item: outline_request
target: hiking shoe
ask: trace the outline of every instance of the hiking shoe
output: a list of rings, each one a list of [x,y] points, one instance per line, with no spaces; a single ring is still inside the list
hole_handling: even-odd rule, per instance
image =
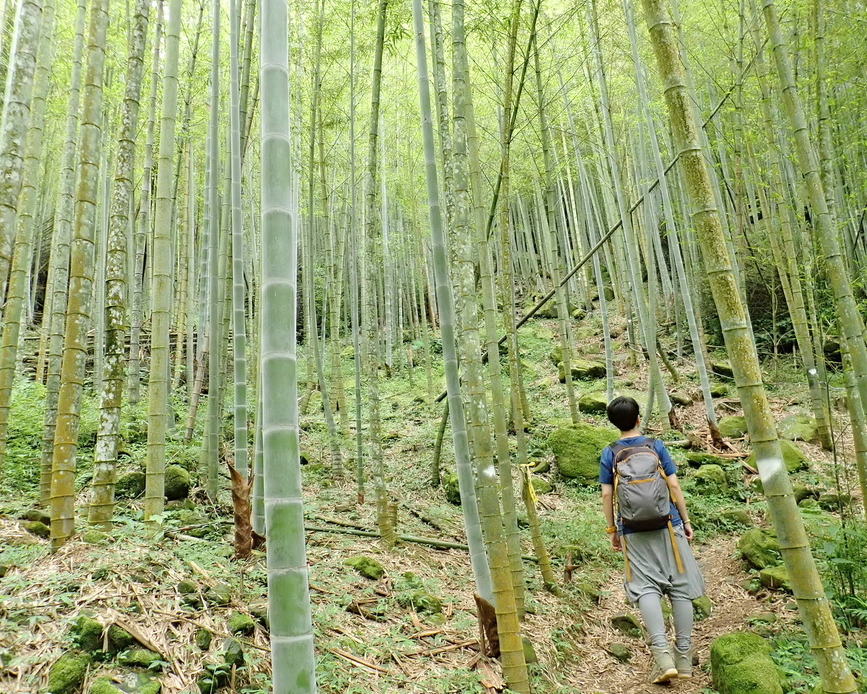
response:
[[[653,655],[654,663],[650,678],[651,684],[664,684],[669,682],[678,676],[678,670],[675,666],[671,651],[668,647],[662,648],[651,646],[651,651]]]
[[[693,657],[692,648],[682,652],[675,646],[673,650],[674,658],[674,662],[677,672],[677,677],[680,679],[688,679],[692,677],[693,667]]]

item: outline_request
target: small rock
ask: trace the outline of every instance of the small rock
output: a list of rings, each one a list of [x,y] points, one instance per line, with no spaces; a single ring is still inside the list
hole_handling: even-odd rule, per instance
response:
[[[192,483],[190,475],[185,469],[178,465],[168,465],[165,469],[165,498],[171,500],[176,500],[186,498],[189,494]]]
[[[610,644],[606,649],[609,654],[622,663],[625,663],[629,661],[631,657],[631,652],[625,644],[615,642]]]
[[[245,658],[242,645],[238,640],[231,638],[225,640],[223,646],[223,654],[225,662],[232,667],[243,667],[245,660]]]
[[[835,492],[825,492],[820,494],[818,500],[818,506],[822,509],[829,511],[837,511],[841,508],[844,508],[852,503],[852,495],[845,493],[840,494]]]
[[[808,498],[818,498],[819,494],[817,490],[810,488],[803,484],[797,483],[793,483],[793,491],[796,502],[800,504],[803,501]]]
[[[718,423],[721,435],[725,438],[741,438],[747,435],[748,431],[745,417],[741,416],[728,416],[720,419]]]
[[[692,404],[693,400],[691,396],[686,393],[679,391],[672,391],[669,395],[669,399],[675,404],[682,406],[688,406]]]
[[[116,687],[111,679],[107,677],[100,677],[93,681],[88,691],[88,694],[124,694],[120,689]]]
[[[353,568],[361,575],[366,578],[373,580],[379,580],[385,573],[385,569],[377,560],[364,556],[355,556],[347,559],[344,563]]]
[[[270,630],[270,623],[267,604],[252,604],[247,607],[249,612],[261,626],[267,630]]]
[[[203,670],[197,679],[197,684],[202,694],[217,694],[219,689],[228,685],[230,676],[231,669],[224,663],[218,664],[206,664]]]
[[[729,390],[728,386],[722,383],[711,383],[709,388],[711,396],[714,398],[720,398],[725,397],[729,394]]]
[[[115,484],[115,497],[118,499],[133,499],[141,497],[144,493],[145,489],[145,474],[140,471],[133,471],[124,474],[119,477]]]
[[[575,359],[570,362],[572,379],[577,380],[591,380],[604,378],[606,374],[606,367],[604,362],[589,360]],[[561,362],[558,366],[559,378],[561,383],[565,382],[565,370]]]
[[[733,378],[733,370],[731,366],[728,362],[724,361],[720,361],[718,362],[711,362],[711,368],[712,372],[720,376],[728,378]]]
[[[178,592],[183,595],[185,594],[198,593],[198,587],[196,583],[192,581],[184,579],[179,582],[177,586]]]
[[[197,630],[195,640],[196,645],[200,650],[205,651],[209,649],[213,639],[213,633],[207,629],[201,628]]]
[[[692,467],[698,468],[706,464],[711,464],[719,466],[723,466],[727,464],[727,460],[716,455],[701,451],[688,451],[686,454],[687,463]]]
[[[528,664],[534,664],[538,663],[538,658],[532,641],[526,637],[522,637],[522,641],[525,661]]]
[[[692,601],[695,615],[697,621],[700,621],[709,617],[712,613],[713,605],[709,597],[705,595],[695,599]]]
[[[726,524],[731,525],[752,526],[753,522],[751,517],[746,509],[730,509],[723,511],[720,515],[720,519]]]
[[[191,510],[196,510],[196,504],[191,499],[187,498],[185,499],[173,500],[165,502],[165,510],[168,511]]]
[[[90,657],[84,654],[71,652],[66,652],[50,668],[48,676],[49,680],[48,691],[52,694],[77,694],[80,690],[86,676],[90,661]]]
[[[634,638],[639,639],[643,637],[643,630],[638,618],[631,614],[627,613],[616,615],[611,618],[611,623],[613,627],[625,635]]]
[[[161,655],[148,649],[141,648],[137,648],[124,651],[118,655],[118,662],[123,665],[133,667],[140,667],[146,669],[150,668],[153,663],[163,660]]]
[[[779,543],[775,534],[762,528],[753,528],[742,535],[738,543],[738,548],[743,558],[752,566],[757,569],[761,569],[779,564],[781,560]]]
[[[759,579],[766,588],[777,590],[784,590],[791,593],[791,586],[787,570],[783,565],[764,568],[759,573]]]
[[[607,397],[605,393],[597,392],[584,394],[579,400],[579,411],[593,414],[601,414],[607,412]]]
[[[25,530],[33,535],[43,539],[50,539],[51,531],[49,526],[39,521],[26,521],[21,524]]]
[[[810,468],[806,456],[796,444],[785,439],[779,440],[785,466],[789,474],[794,473]],[[745,462],[753,468],[757,468],[757,461],[755,452],[752,452]]]
[[[537,461],[536,460],[536,464],[532,471],[537,474],[545,473],[549,471],[551,466],[550,461],[544,458]]]
[[[231,634],[252,635],[255,630],[255,621],[247,614],[235,612],[229,619],[228,624],[228,629]]]
[[[461,506],[461,501],[458,475],[454,473],[447,473],[443,478],[442,483],[446,498],[448,502],[454,505]]]
[[[752,625],[759,624],[768,625],[776,623],[779,619],[776,613],[772,612],[760,612],[748,617],[747,622]]]
[[[415,612],[420,613],[437,614],[442,612],[442,601],[438,598],[423,590],[418,590],[408,594],[399,595],[397,598],[397,603],[406,608],[411,607]]]
[[[541,478],[533,477],[531,483],[537,494],[545,494],[550,493],[553,489],[553,485],[549,482]]]
[[[102,649],[103,643],[103,625],[98,621],[82,613],[75,621],[70,628],[69,632],[78,647],[87,652],[94,652]]]
[[[224,584],[217,584],[209,589],[206,594],[207,599],[219,606],[228,606],[232,602],[233,592],[231,586]]]
[[[6,576],[8,572],[12,567],[10,565],[4,564],[0,564],[0,578],[2,578]]]
[[[780,437],[789,440],[799,440],[807,442],[819,442],[817,423],[814,417],[807,415],[791,415],[782,419],[777,426],[777,430]]]
[[[105,533],[95,529],[88,529],[82,536],[82,541],[88,544],[101,544],[109,538]]]
[[[40,522],[50,527],[51,519],[50,514],[45,511],[46,510],[36,508],[26,510],[20,517],[21,520]]]
[[[118,625],[113,625],[109,627],[108,633],[109,651],[114,653],[128,649],[137,643],[136,639],[128,632]]]
[[[728,480],[724,469],[718,465],[712,464],[706,464],[701,467],[695,472],[694,477],[697,488],[701,490],[703,494],[725,494],[729,488]]]

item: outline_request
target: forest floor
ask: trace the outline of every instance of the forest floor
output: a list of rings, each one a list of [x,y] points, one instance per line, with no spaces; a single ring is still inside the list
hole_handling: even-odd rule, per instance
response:
[[[142,525],[140,500],[119,503],[113,529],[107,534],[88,532],[82,515],[79,535],[57,552],[25,530],[19,520],[37,499],[38,453],[25,451],[38,439],[41,425],[40,388],[24,385],[16,401],[18,436],[0,491],[0,690],[5,694],[47,692],[49,670],[62,653],[82,643],[70,635],[74,621],[86,613],[105,627],[116,625],[161,657],[135,677],[124,664],[136,643],[115,644],[108,628],[80,691],[89,692],[95,679],[110,676],[122,691],[139,691],[144,679],[157,676],[165,694],[199,692],[198,680],[222,662],[232,630],[244,653],[244,666],[226,671],[228,691],[249,694],[269,690],[270,670],[265,614],[265,555],[257,551],[249,562],[232,561],[230,500],[226,491],[213,506],[194,488],[190,507],[165,512],[156,527]],[[308,555],[320,691],[350,694],[400,692],[426,694],[493,692],[503,689],[498,663],[480,656],[471,569],[467,552],[404,542],[388,552],[373,538],[344,534],[347,530],[376,528],[372,483],[368,483],[366,504],[357,505],[350,439],[344,444],[346,475],[338,480],[331,474],[325,428],[314,397],[302,422]],[[545,591],[535,563],[525,561],[527,614],[522,627],[539,660],[530,667],[534,691],[544,694],[631,694],[665,691],[646,682],[651,660],[642,639],[623,635],[612,626],[612,618],[629,611],[622,588],[622,558],[610,550],[602,519],[597,485],[585,487],[559,478],[555,467],[539,476],[554,484],[551,492],[538,495],[543,534],[561,580],[567,555],[578,565],[559,597]],[[671,692],[711,692],[709,652],[713,639],[725,633],[752,627],[776,641],[778,665],[789,675],[789,692],[811,692],[817,673],[800,632],[794,602],[787,593],[763,589],[738,555],[737,541],[746,526],[718,521],[724,510],[747,509],[753,524],[767,526],[764,500],[750,491],[752,478],[733,458],[732,470],[743,482],[736,494],[725,497],[690,496],[689,505],[698,525],[694,548],[706,580],[713,613],[696,623],[695,636],[700,664],[693,680],[673,682]],[[389,486],[398,501],[398,533],[464,543],[460,510],[429,484],[432,452],[441,410],[428,392],[423,366],[417,365],[412,383],[404,370],[382,381],[384,447]],[[569,416],[564,393],[548,355],[555,343],[555,321],[537,320],[521,332],[526,381],[533,417],[528,433],[532,459],[553,462],[546,444],[548,434]],[[806,389],[797,382],[798,369],[790,359],[766,367],[771,401],[780,415],[808,413]],[[815,445],[799,443],[812,464],[797,480],[814,488],[835,489],[832,457]],[[128,409],[124,468],[137,469],[145,456],[140,430],[134,425],[142,410]],[[617,388],[643,391],[647,372],[633,366],[630,355],[619,355]],[[706,429],[700,397],[693,405],[677,408],[685,430],[702,440]],[[345,564],[353,556],[373,557],[386,569],[381,579],[367,579]],[[602,349],[597,326],[589,319],[589,328],[579,335],[579,353],[591,358]],[[856,663],[867,663],[865,635],[848,622],[847,646]],[[195,468],[199,447],[170,443],[171,461]],[[687,360],[674,360],[684,379],[671,389],[700,394]],[[739,413],[734,389],[716,403],[719,415]],[[857,485],[847,466],[842,466],[841,487],[858,498]],[[632,656],[624,664],[607,652],[612,643],[624,644]],[[688,493],[691,473],[679,449],[673,449]],[[604,390],[604,381],[575,383],[578,394]],[[85,508],[89,465],[80,469],[81,509]],[[454,463],[447,431],[442,464],[447,471]],[[774,613],[773,624],[758,624],[755,617]],[[350,358],[344,364],[347,385],[353,381]],[[748,451],[745,441],[732,441],[732,451]],[[839,460],[849,460],[851,450],[841,446]],[[531,552],[528,530],[523,530],[524,550]],[[242,626],[239,614],[254,618]],[[660,421],[649,423],[662,434]],[[93,411],[84,418],[92,426]]]

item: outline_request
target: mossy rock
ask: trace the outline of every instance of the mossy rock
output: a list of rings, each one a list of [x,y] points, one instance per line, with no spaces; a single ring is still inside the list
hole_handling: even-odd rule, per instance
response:
[[[108,535],[105,533],[93,528],[91,528],[84,532],[81,539],[84,543],[97,545],[105,543],[108,539]]]
[[[69,632],[77,646],[83,651],[90,652],[101,650],[103,645],[103,633],[104,627],[100,622],[87,615],[83,614],[78,616],[70,628]]]
[[[722,383],[716,382],[712,382],[709,389],[712,398],[720,398],[728,396],[729,392],[729,389],[727,385]]]
[[[728,361],[724,361],[711,362],[711,371],[720,376],[733,379],[734,376],[732,367]]]
[[[813,540],[818,540],[823,542],[833,541],[840,526],[840,519],[836,516],[820,508],[818,504],[814,505],[810,505],[805,502],[798,507],[807,533]]]
[[[621,663],[627,663],[630,659],[632,654],[629,648],[624,644],[616,642],[608,645],[606,651]]]
[[[375,559],[365,556],[359,555],[347,559],[344,563],[353,568],[363,577],[373,580],[380,580],[385,574],[385,568]]]
[[[195,641],[196,645],[200,650],[205,651],[209,649],[213,639],[213,633],[207,629],[201,628],[196,631]]]
[[[49,539],[51,534],[50,526],[38,521],[24,521],[21,525],[26,531],[35,536],[44,539]]]
[[[719,517],[725,523],[729,525],[739,525],[749,527],[753,525],[753,522],[751,517],[746,509],[727,509],[729,510],[722,511]]]
[[[780,421],[777,426],[778,435],[782,438],[789,440],[799,440],[807,442],[819,442],[817,422],[814,417],[807,415],[797,414],[787,416]]]
[[[268,614],[268,609],[267,604],[264,603],[248,604],[247,609],[251,615],[261,626],[267,630],[270,630],[270,620]]]
[[[76,694],[81,691],[91,660],[89,656],[83,653],[67,652],[62,655],[50,668],[48,676],[49,680],[48,687],[49,694]]]
[[[745,416],[728,416],[720,419],[718,423],[721,435],[725,438],[743,438],[748,432]]]
[[[198,508],[192,499],[187,498],[176,500],[166,501],[165,506],[166,511],[195,510]]]
[[[254,620],[247,614],[235,612],[231,615],[228,621],[228,629],[231,634],[237,634],[249,636],[255,632],[256,625]]]
[[[532,641],[526,637],[522,637],[522,642],[525,661],[528,664],[534,664],[538,663],[538,658]]]
[[[721,466],[713,464],[706,464],[699,468],[693,475],[697,490],[698,489],[704,494],[726,494],[729,490],[729,482],[725,471]]]
[[[5,564],[0,564],[0,578],[2,578],[6,576],[9,571],[13,568],[11,565]]]
[[[225,607],[231,604],[233,597],[233,589],[227,584],[218,584],[208,589],[206,596],[208,600],[216,605]]]
[[[799,483],[793,483],[793,492],[797,503],[799,504],[807,498],[817,499],[820,495],[819,491],[815,489]]]
[[[458,475],[454,473],[447,473],[442,480],[442,485],[445,492],[446,501],[454,505],[461,506],[461,501]]]
[[[442,601],[425,590],[418,590],[411,592],[402,594],[397,596],[397,601],[399,605],[405,608],[411,608],[418,613],[438,614],[442,612]]]
[[[165,470],[165,498],[169,500],[176,500],[186,498],[189,494],[192,483],[191,476],[184,468],[178,465],[168,465]]]
[[[772,647],[769,641],[752,632],[736,632],[721,636],[714,641],[711,648],[711,669],[713,686],[721,694],[783,694],[780,673],[771,657]]]
[[[107,677],[100,677],[93,681],[88,690],[88,694],[124,694],[124,692],[114,685],[113,681]]]
[[[118,499],[133,499],[141,497],[144,493],[145,489],[145,476],[144,472],[138,471],[132,471],[124,474],[119,477],[115,484],[115,497]]]
[[[109,652],[116,653],[128,649],[138,643],[136,639],[128,631],[117,625],[111,625],[108,630]]]
[[[749,616],[746,621],[751,625],[770,625],[775,623],[780,619],[776,613],[768,611],[769,612],[762,612]]]
[[[692,601],[694,610],[694,614],[697,621],[703,620],[707,618],[712,614],[713,608],[713,604],[709,597],[705,595],[695,599]]]
[[[604,378],[606,374],[606,367],[604,362],[575,358],[570,362],[572,378],[574,380],[592,380]],[[558,372],[560,383],[565,383],[565,370],[561,361],[558,365]]]
[[[817,502],[820,508],[827,511],[837,511],[848,506],[852,503],[852,496],[846,493],[828,492],[824,492],[819,495]]]
[[[606,394],[601,392],[595,392],[582,395],[578,403],[580,411],[592,414],[602,414],[606,413],[608,403]]]
[[[690,406],[693,402],[693,398],[688,394],[684,392],[680,391],[673,391],[669,393],[669,398],[671,401],[673,403],[680,406]]]
[[[784,463],[788,472],[791,474],[810,468],[806,456],[796,444],[785,439],[780,439],[780,444]],[[755,452],[752,452],[746,460],[747,464],[754,468],[757,468],[757,461]]]
[[[50,527],[51,518],[49,513],[42,509],[36,508],[26,510],[26,511],[20,515],[20,520],[40,522]]]
[[[599,461],[602,450],[618,436],[612,429],[581,423],[557,429],[548,438],[549,445],[554,453],[560,475],[565,478],[577,480],[585,484],[591,484],[597,481],[599,476]]]
[[[236,667],[242,667],[245,662],[245,657],[242,645],[237,639],[229,638],[224,641],[222,651],[224,660],[229,666]]]
[[[698,468],[704,465],[709,464],[720,466],[724,466],[728,464],[728,460],[716,455],[701,451],[687,451],[685,455],[687,463],[692,467]]]
[[[537,494],[545,494],[550,493],[553,489],[553,485],[548,481],[538,477],[534,477],[531,482],[531,483]]]
[[[764,587],[774,590],[783,590],[791,593],[791,586],[788,573],[784,566],[780,565],[764,568],[759,573],[759,580]]]
[[[549,358],[555,366],[559,365],[562,362],[563,358],[562,348],[560,344],[556,344],[551,350],[549,354]]]
[[[738,548],[742,557],[754,568],[761,569],[777,565],[782,562],[779,543],[775,534],[770,531],[760,528],[753,528],[744,533],[738,543]]]
[[[612,626],[623,634],[632,638],[639,639],[643,637],[643,630],[640,622],[637,617],[629,613],[624,613],[613,616],[610,621]]]
[[[140,648],[135,648],[120,653],[118,657],[118,662],[123,665],[131,667],[138,667],[148,669],[155,663],[162,660],[162,656],[148,649]]]

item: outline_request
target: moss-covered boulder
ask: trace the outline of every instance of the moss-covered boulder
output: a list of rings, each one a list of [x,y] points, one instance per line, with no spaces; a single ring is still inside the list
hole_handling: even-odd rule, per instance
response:
[[[615,642],[610,644],[606,647],[606,651],[613,657],[621,663],[625,663],[629,661],[632,655],[630,650],[624,643]]]
[[[697,468],[707,464],[722,466],[728,464],[728,460],[716,455],[702,451],[687,451],[685,455],[687,463],[692,467]]]
[[[109,652],[116,653],[130,648],[138,643],[134,636],[123,628],[115,624],[110,626],[108,630],[108,634]]]
[[[711,669],[713,686],[721,694],[783,694],[780,674],[771,656],[772,648],[771,643],[757,634],[750,632],[736,632],[721,636],[714,641],[711,648]]]
[[[528,664],[534,664],[538,663],[538,658],[532,641],[526,637],[522,637],[522,642],[525,661]]]
[[[745,416],[728,416],[721,418],[718,422],[721,435],[725,438],[743,438],[748,432]]]
[[[553,485],[548,481],[538,477],[534,477],[531,482],[532,485],[537,494],[545,494],[550,493],[553,489]]]
[[[783,460],[787,470],[790,474],[798,472],[809,468],[806,456],[796,444],[786,439],[780,439],[780,444],[783,456]],[[754,468],[757,468],[757,461],[755,452],[752,452],[747,459],[747,464]]]
[[[89,656],[81,653],[66,652],[50,667],[48,678],[48,691],[52,694],[76,694],[81,691],[91,660]]]
[[[118,657],[118,662],[123,665],[130,667],[139,667],[147,669],[157,662],[162,660],[161,655],[148,649],[142,648],[135,648],[120,653]]]
[[[604,378],[606,374],[606,367],[604,362],[575,358],[570,362],[572,378],[574,380],[591,380]],[[558,365],[559,379],[561,383],[565,382],[565,370],[561,361]]]
[[[20,515],[20,520],[33,521],[37,521],[50,526],[51,518],[49,513],[42,509],[38,508],[33,508],[27,510]]]
[[[100,677],[93,681],[88,690],[88,694],[124,694],[122,690],[115,686],[114,682],[109,677]]]
[[[820,492],[817,490],[800,483],[793,483],[793,492],[797,503],[800,503],[806,499],[810,498],[814,499],[818,499]]]
[[[437,614],[442,612],[442,601],[425,590],[422,589],[400,594],[397,597],[398,604],[406,608],[410,608],[419,613]]]
[[[26,531],[35,536],[44,539],[49,539],[51,532],[50,527],[40,521],[24,521],[21,525]]]
[[[673,391],[669,393],[669,397],[672,403],[682,406],[688,406],[692,404],[693,400],[692,396],[684,392],[680,391]]]
[[[778,565],[762,569],[759,573],[759,580],[764,587],[774,590],[783,590],[791,592],[791,586],[788,573],[786,569],[783,565]]]
[[[236,639],[230,638],[225,640],[222,651],[224,660],[229,666],[236,667],[240,667],[244,665],[245,661],[245,657],[241,643]]]
[[[752,528],[743,535],[738,543],[738,548],[743,559],[747,561],[753,568],[760,569],[777,565],[782,561],[779,544],[776,535],[769,531],[762,528]]]
[[[98,621],[87,615],[83,614],[78,616],[75,621],[70,627],[69,632],[73,639],[75,644],[82,650],[88,652],[93,652],[102,649],[103,643],[103,625]]]
[[[446,499],[450,503],[457,505],[461,505],[459,482],[457,474],[453,473],[448,473],[442,478],[442,483]]]
[[[726,397],[729,393],[729,389],[727,385],[722,383],[716,382],[712,382],[710,385],[710,393],[713,398],[719,398]]]
[[[840,519],[835,515],[824,510],[817,505],[804,503],[798,506],[806,531],[812,540],[819,540],[821,545],[826,542],[833,541],[840,527]]]
[[[231,615],[228,621],[228,629],[231,634],[239,635],[251,635],[254,633],[256,624],[254,620],[247,614],[236,612]]]
[[[355,569],[363,577],[373,580],[378,580],[384,576],[385,572],[385,568],[376,560],[370,557],[360,555],[346,559],[345,564]]]
[[[192,483],[190,474],[182,467],[178,465],[168,465],[165,470],[165,498],[171,500],[176,500],[186,498],[189,494]]]
[[[828,492],[824,492],[819,495],[817,502],[820,508],[829,511],[837,511],[848,506],[852,503],[852,496],[846,493]]]
[[[599,461],[602,450],[618,437],[613,429],[579,423],[557,429],[549,435],[548,443],[554,454],[560,475],[569,479],[573,479],[589,485],[599,479]]]
[[[133,499],[141,497],[144,493],[145,489],[145,476],[144,472],[138,471],[126,472],[118,478],[115,485],[115,497],[118,499]]]
[[[213,639],[213,635],[212,632],[204,628],[199,628],[196,633],[195,640],[196,646],[201,650],[205,651],[209,649]]]
[[[712,614],[713,606],[712,602],[709,597],[705,595],[695,599],[692,601],[694,609],[694,614],[697,621],[700,621],[707,618]]]
[[[733,370],[729,362],[725,361],[717,361],[711,363],[711,369],[713,373],[726,378],[733,378]]]
[[[602,414],[606,412],[608,402],[606,394],[601,392],[593,392],[581,396],[578,403],[580,411],[592,414]]]
[[[643,630],[640,622],[637,617],[629,613],[624,613],[613,616],[610,621],[612,626],[617,630],[624,634],[633,638],[639,639],[643,637]]]
[[[231,604],[233,596],[233,589],[227,584],[218,584],[208,589],[205,597],[211,602],[216,605],[225,607]]]
[[[728,479],[725,471],[721,466],[713,464],[706,464],[699,468],[694,474],[694,478],[697,490],[704,494],[726,494],[729,489]]]
[[[550,350],[549,357],[555,366],[559,365],[563,359],[563,354],[561,345],[557,344]]]
[[[790,440],[799,440],[809,442],[817,442],[819,441],[817,424],[815,418],[809,415],[797,414],[785,417],[778,423],[777,427],[778,435],[782,438]]]
[[[743,526],[750,527],[753,523],[751,517],[746,509],[741,508],[739,509],[731,509],[725,510],[720,513],[720,519],[724,525],[733,526]]]

